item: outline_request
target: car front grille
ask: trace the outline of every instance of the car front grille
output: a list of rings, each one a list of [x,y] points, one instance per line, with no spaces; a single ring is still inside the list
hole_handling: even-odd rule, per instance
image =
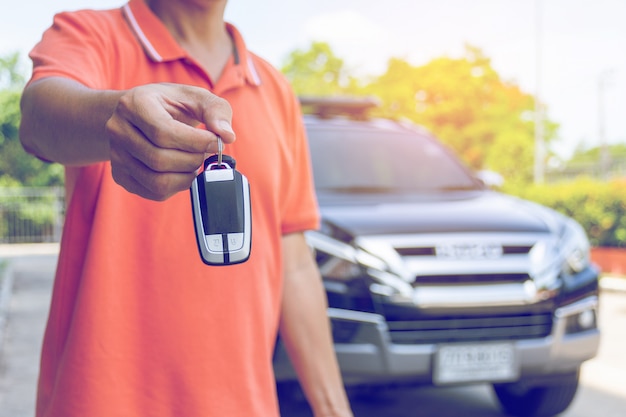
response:
[[[529,275],[524,273],[501,273],[497,274],[470,274],[448,275],[417,275],[413,284],[414,287],[432,285],[445,285],[484,284],[507,283],[523,283],[530,279]]]
[[[424,246],[400,247],[396,247],[395,249],[401,256],[406,257],[437,256],[437,251],[435,246],[426,245]],[[532,245],[502,245],[502,255],[515,255],[528,254],[532,248]]]
[[[387,319],[392,342],[396,344],[423,344],[504,340],[513,340],[542,338],[548,336],[552,329],[552,317],[551,313],[502,316],[425,318],[417,320],[405,321]]]

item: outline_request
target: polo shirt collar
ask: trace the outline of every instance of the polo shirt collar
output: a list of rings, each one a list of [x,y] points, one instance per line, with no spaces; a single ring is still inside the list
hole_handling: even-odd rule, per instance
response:
[[[151,10],[143,0],[131,0],[121,8],[131,29],[142,46],[148,57],[155,62],[165,62],[188,58],[188,54],[176,41],[162,22]],[[234,63],[238,68],[237,72],[243,76],[244,80],[253,85],[260,85],[261,81],[253,61],[241,35],[233,25],[225,24],[233,40],[235,48],[234,54]]]

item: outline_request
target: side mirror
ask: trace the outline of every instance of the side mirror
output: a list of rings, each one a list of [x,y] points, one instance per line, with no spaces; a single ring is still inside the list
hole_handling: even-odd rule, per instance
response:
[[[505,182],[504,177],[500,174],[496,172],[488,170],[481,170],[476,173],[476,177],[486,186],[490,188],[501,188]]]

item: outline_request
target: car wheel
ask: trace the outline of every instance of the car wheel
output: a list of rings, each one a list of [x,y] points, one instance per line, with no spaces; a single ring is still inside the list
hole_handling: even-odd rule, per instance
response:
[[[569,407],[576,393],[578,386],[578,374],[577,374],[557,383],[552,383],[548,385],[527,385],[522,382],[493,385],[494,391],[502,407],[507,414],[518,417],[545,417],[554,416],[562,412]]]

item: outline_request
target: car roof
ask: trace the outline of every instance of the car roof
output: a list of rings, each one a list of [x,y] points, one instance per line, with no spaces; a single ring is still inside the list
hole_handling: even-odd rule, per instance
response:
[[[380,131],[392,131],[397,133],[416,134],[432,137],[432,135],[427,129],[408,121],[377,117],[370,117],[369,111],[379,106],[378,100],[370,97],[345,97],[341,96],[325,97],[314,97],[308,96],[299,98],[304,114],[303,119],[307,128],[320,129],[338,129]]]

